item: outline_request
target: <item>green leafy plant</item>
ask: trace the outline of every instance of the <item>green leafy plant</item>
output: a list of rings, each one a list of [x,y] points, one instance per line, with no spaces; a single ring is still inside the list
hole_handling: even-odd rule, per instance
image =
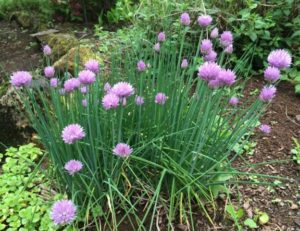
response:
[[[294,147],[291,151],[292,156],[293,154],[293,159],[299,166],[300,164],[300,146],[299,142],[296,138],[292,138],[294,142]]]
[[[20,147],[21,148],[8,148],[4,154],[0,154],[2,165],[2,169],[0,177],[0,198],[1,202],[0,209],[0,230],[21,230],[25,231],[36,230],[56,230],[51,221],[49,215],[50,201],[52,201],[54,196],[51,192],[50,185],[44,173],[37,168],[37,161],[41,160],[43,154],[41,150],[32,144],[28,144]],[[54,197],[58,198],[58,195]]]

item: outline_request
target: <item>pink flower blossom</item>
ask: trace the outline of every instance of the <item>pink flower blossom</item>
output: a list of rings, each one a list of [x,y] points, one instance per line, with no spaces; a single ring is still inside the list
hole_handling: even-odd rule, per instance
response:
[[[205,39],[201,41],[201,47],[200,45],[201,53],[203,54],[207,54],[212,50],[213,46],[212,42],[210,41],[212,40],[206,39]]]
[[[135,101],[136,105],[140,105],[139,106],[143,104],[144,104],[144,98],[140,96],[136,96]]]
[[[156,43],[153,48],[156,52],[159,52],[160,50],[160,43]]]
[[[211,32],[210,34],[210,38],[214,39],[218,37],[219,36],[219,32],[218,28],[214,28]]]
[[[185,26],[189,26],[190,24],[190,17],[188,13],[185,12],[181,14],[180,20],[181,24]]]
[[[239,99],[236,97],[231,97],[229,101],[229,104],[233,106],[235,106],[239,103]]]
[[[279,69],[275,67],[271,67],[269,66],[264,72],[264,79],[267,81],[271,82],[275,82],[280,79],[280,71]]]
[[[54,67],[50,66],[48,66],[44,68],[44,74],[47,78],[51,78],[54,77],[55,73],[55,71]]]
[[[10,78],[10,83],[14,86],[20,88],[18,87],[28,86],[30,85],[32,81],[32,77],[30,73],[25,71],[16,71],[18,72],[14,72]]]
[[[167,96],[163,93],[159,92],[161,93],[157,93],[157,95],[155,97],[155,103],[163,105],[163,103],[164,105],[167,99]]]
[[[117,144],[113,150],[113,154],[118,156],[121,157],[128,157],[133,151],[133,150],[128,144],[124,143],[120,143],[118,144]]]
[[[66,80],[64,84],[64,88],[65,92],[71,92],[75,90],[76,88],[80,87],[80,80],[79,82],[78,78],[71,78],[67,80]]]
[[[121,98],[126,97],[128,97],[134,94],[134,89],[132,85],[126,82],[120,82],[116,83],[111,89],[110,92],[116,95]]]
[[[82,70],[84,71],[80,71],[78,75],[78,78],[81,83],[81,84],[85,85],[89,85],[95,82],[96,81],[96,77],[95,73],[89,70]]]
[[[261,101],[265,102],[269,102],[275,97],[277,89],[273,86],[264,86],[260,93],[259,97]]]
[[[276,49],[278,50],[274,50],[269,54],[268,59],[268,61],[269,65],[277,68],[280,69],[288,68],[291,65],[292,61],[291,55],[285,50],[281,49]]]
[[[50,46],[49,45],[45,45],[43,48],[43,52],[45,56],[50,56],[52,52],[52,50]]]
[[[233,43],[233,36],[231,32],[229,31],[225,31],[221,34],[220,38],[220,42],[222,46],[226,47]]]
[[[61,136],[63,140],[66,144],[72,144],[77,141],[83,139],[85,137],[85,133],[82,127],[78,124],[71,124],[67,126],[63,129]]]
[[[96,60],[90,59],[92,60],[88,60],[85,64],[85,67],[86,69],[91,71],[97,74],[99,72],[100,68],[99,66],[99,62]]]
[[[181,64],[181,68],[186,69],[188,66],[188,60],[187,59],[183,59]]]
[[[50,81],[50,86],[54,88],[56,88],[58,85],[58,78],[51,78]]]
[[[217,58],[217,53],[213,50],[212,50],[202,58],[204,58],[204,61],[209,62],[215,62]]]
[[[52,221],[57,225],[64,225],[69,224],[73,221],[75,220],[76,214],[76,207],[71,200],[61,200],[56,202],[55,202],[51,209],[51,211],[50,216]]]
[[[102,100],[102,104],[105,110],[107,110],[118,107],[119,106],[120,98],[116,95],[112,93],[109,93],[105,95]]]
[[[223,69],[219,72],[218,79],[221,85],[226,86],[230,86],[234,84],[236,79],[236,77],[235,73],[231,70],[227,69],[228,70]]]
[[[158,41],[161,42],[165,41],[166,39],[166,37],[165,32],[160,32],[157,37]]]
[[[260,131],[266,134],[269,134],[271,131],[271,127],[269,125],[265,124],[261,124],[259,128]]]
[[[69,174],[73,176],[75,173],[80,171],[83,167],[83,166],[82,162],[81,162],[77,160],[71,160],[67,162],[64,167],[65,170],[68,171]]]
[[[145,71],[147,67],[144,61],[142,60],[141,60],[137,63],[137,67],[138,71],[143,72],[141,71]]]
[[[219,74],[220,70],[221,72],[221,67],[217,64],[213,62],[206,62],[200,66],[198,70],[198,76],[204,80],[207,81],[213,80],[217,78]]]
[[[199,16],[197,21],[198,21],[199,26],[204,27],[205,27],[209,26],[212,22],[213,19],[212,18],[210,15],[203,15]]]

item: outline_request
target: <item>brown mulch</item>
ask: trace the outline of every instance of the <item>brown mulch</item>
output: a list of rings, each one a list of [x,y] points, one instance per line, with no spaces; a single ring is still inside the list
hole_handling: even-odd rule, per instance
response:
[[[283,183],[273,187],[260,185],[244,185],[239,187],[239,191],[242,199],[236,201],[239,206],[246,207],[246,211],[255,215],[255,210],[259,210],[268,214],[270,218],[269,222],[263,226],[260,226],[260,230],[300,230],[300,212],[299,208],[300,204],[300,171],[299,167],[292,159],[292,155],[290,152],[294,145],[292,137],[300,139],[300,121],[297,121],[296,116],[300,114],[300,97],[295,95],[294,90],[294,86],[287,82],[281,82],[278,86],[278,91],[275,98],[262,118],[261,123],[269,124],[272,129],[270,135],[265,135],[257,131],[254,139],[257,143],[253,155],[243,155],[249,163],[256,163],[285,160],[285,163],[276,163],[263,165],[254,169],[248,169],[249,171],[264,174],[289,178],[289,181],[279,180]],[[262,78],[253,78],[248,85],[248,90],[258,88],[260,90],[264,83]],[[271,182],[269,178],[260,180]],[[241,160],[236,161],[241,165]]]

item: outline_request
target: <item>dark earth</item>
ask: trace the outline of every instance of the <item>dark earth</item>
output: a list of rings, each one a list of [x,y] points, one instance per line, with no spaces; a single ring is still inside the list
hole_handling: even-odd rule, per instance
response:
[[[295,95],[293,86],[287,82],[281,82],[278,87],[278,92],[276,97],[263,117],[261,122],[271,124],[272,130],[269,135],[264,135],[257,131],[252,139],[258,142],[252,155],[246,154],[243,156],[245,160],[238,159],[234,165],[244,165],[245,161],[249,163],[257,163],[283,160],[285,163],[275,163],[262,165],[254,169],[249,167],[243,170],[252,172],[285,177],[291,179],[286,181],[277,182],[277,186],[272,187],[267,185],[240,185],[231,187],[231,201],[237,208],[244,208],[248,216],[255,215],[256,210],[267,213],[270,218],[269,222],[263,226],[260,226],[258,230],[271,231],[300,230],[300,188],[299,184],[300,178],[300,172],[299,167],[292,159],[292,155],[290,152],[294,145],[292,137],[300,139],[300,122],[295,117],[300,114],[300,97]],[[42,60],[41,47],[34,39],[29,36],[30,32],[22,29],[14,23],[9,23],[0,21],[0,84],[3,86],[8,80],[10,73],[17,70],[32,70],[41,65]],[[9,117],[2,113],[0,119],[0,151],[3,151],[5,146],[16,146],[27,143],[31,138],[26,131],[16,128],[13,121]],[[199,219],[197,229],[202,230],[235,230],[237,229],[230,220],[228,216],[224,216],[224,209],[220,205],[218,215],[215,218],[215,228],[206,221]],[[248,91],[258,88],[260,89],[264,84],[262,78],[254,78],[249,82]],[[183,225],[175,225],[176,230],[186,230],[187,227]],[[262,182],[271,182],[271,179],[262,179],[257,179]],[[225,199],[219,199],[221,205],[224,205]],[[24,138],[24,133],[27,134]]]

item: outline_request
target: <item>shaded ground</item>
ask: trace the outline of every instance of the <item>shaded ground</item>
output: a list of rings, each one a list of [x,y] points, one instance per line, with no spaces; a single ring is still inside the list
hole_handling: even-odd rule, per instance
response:
[[[1,53],[0,60],[0,96],[6,92],[8,80],[11,73],[18,70],[25,70],[29,71],[40,65],[41,59],[41,52],[40,47],[34,39],[29,36],[29,31],[21,29],[15,22],[10,23],[2,21],[0,21],[0,49]],[[14,109],[5,107],[0,109],[0,151],[4,150],[3,144],[7,146],[14,146],[26,143],[28,139],[23,136],[29,133],[27,133],[26,129],[17,129],[15,125],[17,121],[13,121],[10,115],[10,110],[16,110]]]
[[[273,131],[268,135],[264,135],[259,132],[257,132],[254,138],[257,142],[253,155],[246,155],[245,159],[251,163],[267,162],[279,160],[287,160],[287,163],[267,164],[255,169],[249,168],[249,171],[264,174],[287,177],[291,179],[289,182],[283,182],[282,186],[278,181],[278,186],[274,187],[262,186],[249,186],[251,185],[240,186],[241,199],[240,201],[249,212],[255,213],[256,208],[267,213],[270,217],[270,221],[261,230],[300,230],[300,212],[299,208],[300,198],[300,175],[299,166],[292,160],[292,156],[290,152],[293,146],[292,137],[300,139],[300,121],[297,122],[296,115],[300,115],[300,97],[295,95],[294,90],[294,86],[286,82],[281,82],[278,87],[278,92],[276,97],[263,117],[261,122],[271,125]],[[250,82],[249,89],[261,88],[264,84],[262,79],[255,79]],[[266,181],[265,178],[260,181]],[[241,163],[240,159],[237,163]]]

